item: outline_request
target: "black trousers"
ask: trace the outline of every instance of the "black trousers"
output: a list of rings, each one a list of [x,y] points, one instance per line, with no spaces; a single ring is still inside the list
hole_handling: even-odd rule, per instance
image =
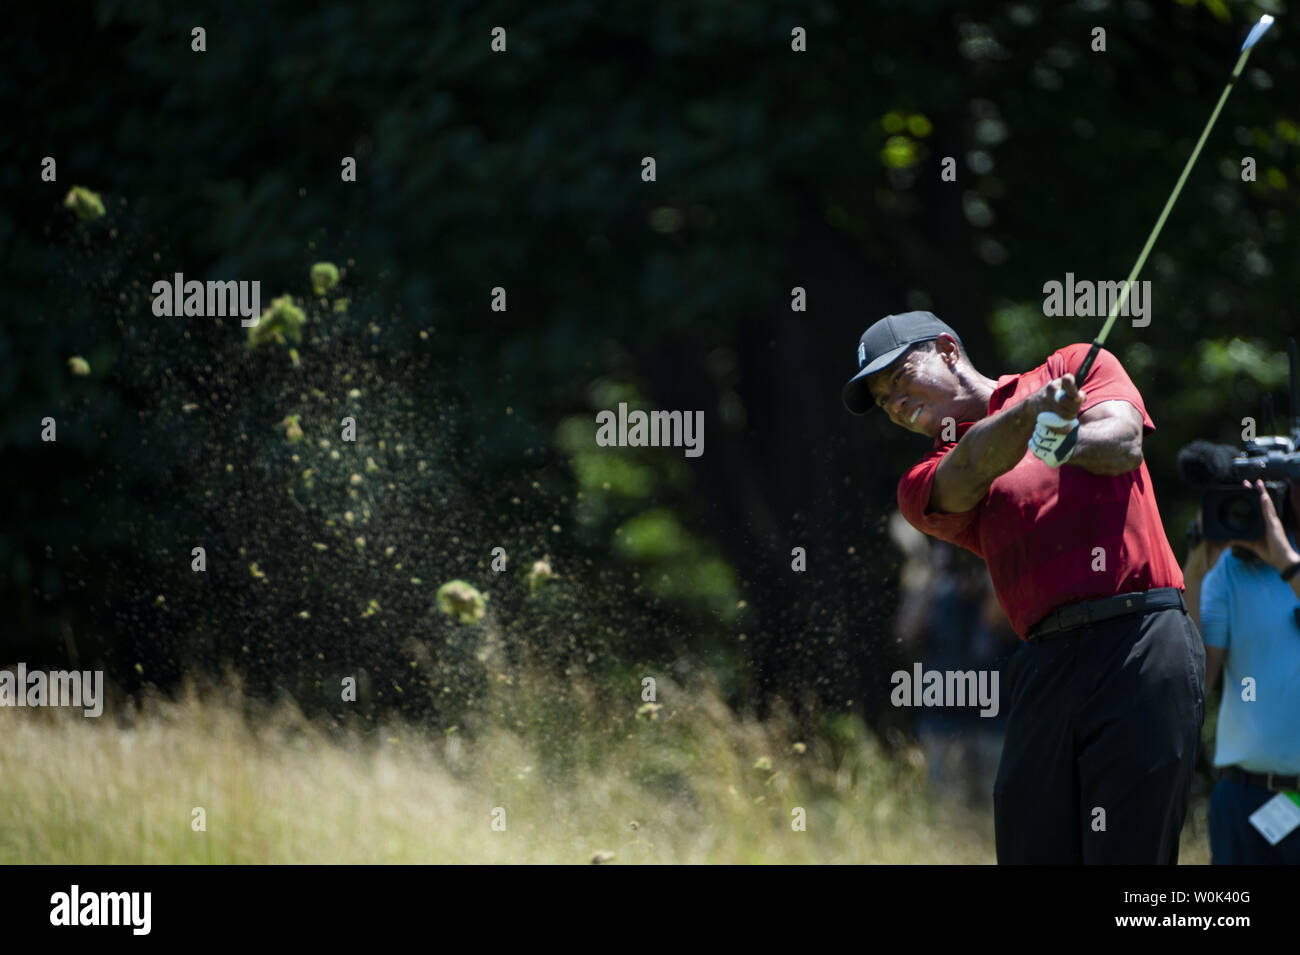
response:
[[[1013,656],[1006,671],[1011,700],[1004,746],[994,789],[996,847],[999,864],[1176,864],[1204,712],[1204,647],[1198,630],[1184,610],[1176,608],[1117,618],[1027,641]]]

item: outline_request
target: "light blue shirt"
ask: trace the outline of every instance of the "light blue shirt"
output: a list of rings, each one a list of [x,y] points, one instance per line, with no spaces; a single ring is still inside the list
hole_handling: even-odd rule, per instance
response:
[[[1272,565],[1242,562],[1227,549],[1203,581],[1200,606],[1201,628],[1205,645],[1228,650],[1224,662],[1224,690],[1218,718],[1214,766],[1239,766],[1250,772],[1300,774],[1300,627],[1295,612],[1300,600]],[[1243,701],[1247,678],[1254,681],[1254,701]]]

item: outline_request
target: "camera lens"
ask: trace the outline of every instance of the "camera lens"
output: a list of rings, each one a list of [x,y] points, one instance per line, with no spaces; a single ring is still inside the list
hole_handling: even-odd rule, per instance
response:
[[[1218,511],[1219,522],[1234,537],[1249,538],[1255,524],[1255,502],[1251,496],[1244,494],[1234,494],[1221,501]]]

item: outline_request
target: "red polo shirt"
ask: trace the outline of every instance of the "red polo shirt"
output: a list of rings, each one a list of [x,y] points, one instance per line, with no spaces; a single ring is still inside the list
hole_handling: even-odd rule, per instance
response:
[[[939,460],[957,444],[936,439],[933,449],[904,475],[898,485],[898,505],[908,521],[922,532],[966,548],[985,560],[1000,604],[1020,637],[1050,612],[1066,604],[1163,587],[1183,588],[1183,575],[1165,536],[1146,463],[1120,476],[1096,475],[1070,463],[1054,470],[1027,451],[1017,466],[996,478],[984,500],[970,511],[950,515],[929,510],[931,486]],[[1076,343],[1054,352],[1043,365],[1024,374],[1001,376],[988,403],[988,415],[1019,403],[1053,379],[1077,369],[1090,346]],[[1115,398],[1128,401],[1142,413],[1145,435],[1155,430],[1141,397],[1117,358],[1102,349],[1082,386],[1088,397],[1082,410]],[[976,422],[964,422],[957,426],[958,440]]]

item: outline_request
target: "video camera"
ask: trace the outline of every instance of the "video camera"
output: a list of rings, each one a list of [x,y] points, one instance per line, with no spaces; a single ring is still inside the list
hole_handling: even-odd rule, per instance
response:
[[[1241,481],[1262,479],[1280,515],[1284,511],[1287,480],[1300,483],[1300,401],[1296,340],[1289,341],[1291,436],[1274,435],[1246,440],[1243,454],[1232,447],[1198,440],[1179,451],[1178,464],[1181,476],[1194,486],[1204,488],[1201,510],[1202,525],[1199,532],[1194,521],[1188,532],[1189,547],[1199,543],[1202,536],[1207,540],[1257,540],[1264,537],[1265,529],[1258,491],[1241,486]]]

